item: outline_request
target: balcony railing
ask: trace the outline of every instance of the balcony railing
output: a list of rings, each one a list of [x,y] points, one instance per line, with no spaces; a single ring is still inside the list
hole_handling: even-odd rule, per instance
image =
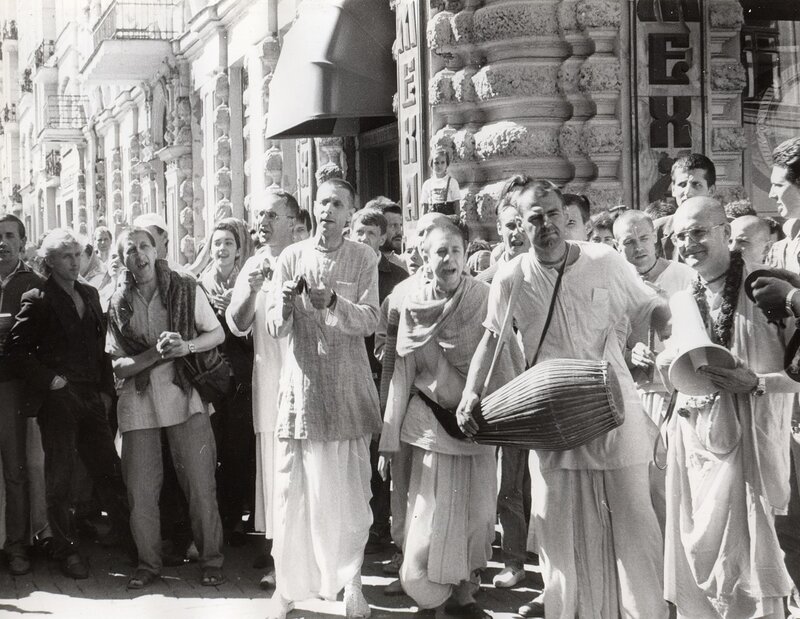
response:
[[[34,67],[37,69],[46,63],[49,58],[53,55],[55,47],[55,42],[52,40],[43,40],[34,52]]]
[[[81,129],[86,123],[85,107],[86,101],[85,97],[74,95],[49,95],[44,110],[44,126],[49,129]]]
[[[8,122],[17,122],[17,115],[16,104],[11,103],[10,107],[7,103],[2,111],[3,121]]]
[[[15,20],[8,20],[3,23],[2,30],[2,38],[15,40],[18,38],[18,34],[17,25]]]
[[[170,40],[178,34],[173,25],[174,0],[165,1],[137,2],[117,0],[112,2],[95,26],[94,31],[94,44],[95,50],[104,40],[121,39]]]
[[[52,177],[61,175],[61,154],[57,151],[52,151],[45,157],[45,171],[46,175]]]
[[[26,68],[23,73],[23,76],[20,82],[20,88],[23,93],[33,93],[32,72],[30,68]]]

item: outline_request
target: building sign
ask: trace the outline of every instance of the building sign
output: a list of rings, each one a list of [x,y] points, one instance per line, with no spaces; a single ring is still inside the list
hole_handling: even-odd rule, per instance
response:
[[[638,157],[634,164],[637,172],[638,200],[639,206],[643,207],[649,202],[669,194],[669,172],[674,159],[684,153],[705,150],[703,124],[704,97],[702,84],[703,66],[703,45],[701,37],[702,14],[700,0],[638,0],[636,7],[635,31],[636,53],[634,92],[637,122],[634,128],[634,136],[638,149]]]
[[[419,197],[422,181],[422,174],[426,151],[424,138],[426,134],[423,116],[425,91],[421,84],[425,84],[422,68],[422,56],[419,44],[420,40],[420,23],[421,16],[418,0],[402,0],[396,4],[396,38],[398,81],[398,122],[400,157],[401,196],[403,212],[407,221],[417,220],[419,216]]]

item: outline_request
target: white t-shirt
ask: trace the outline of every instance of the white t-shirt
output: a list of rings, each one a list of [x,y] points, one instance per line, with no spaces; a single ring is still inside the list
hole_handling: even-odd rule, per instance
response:
[[[435,204],[460,200],[460,188],[458,182],[448,174],[441,178],[432,177],[428,179],[423,183],[420,202],[423,204]]]

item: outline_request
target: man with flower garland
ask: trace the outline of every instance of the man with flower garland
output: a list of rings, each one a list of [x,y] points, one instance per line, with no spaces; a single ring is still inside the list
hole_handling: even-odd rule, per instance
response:
[[[674,215],[674,242],[682,260],[698,274],[691,288],[712,340],[730,350],[738,362],[734,370],[709,365],[699,369],[720,391],[709,397],[678,396],[675,411],[668,425],[667,514],[665,537],[665,598],[676,605],[679,619],[782,617],[783,599],[792,588],[774,526],[774,515],[786,509],[789,496],[788,450],[791,392],[800,391],[800,385],[785,374],[782,364],[787,333],[772,322],[746,297],[744,282],[748,272],[740,253],[727,250],[731,231],[722,204],[705,196],[687,199]]]

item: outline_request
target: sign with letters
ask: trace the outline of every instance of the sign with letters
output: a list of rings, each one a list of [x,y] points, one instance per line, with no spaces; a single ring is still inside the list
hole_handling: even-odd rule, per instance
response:
[[[703,119],[704,101],[703,76],[704,63],[701,24],[703,17],[701,0],[637,0],[633,38],[636,43],[633,87],[635,123],[633,133],[637,155],[634,164],[638,189],[638,206],[644,208],[649,202],[669,195],[670,169],[675,158],[689,152],[703,152],[705,148]]]

